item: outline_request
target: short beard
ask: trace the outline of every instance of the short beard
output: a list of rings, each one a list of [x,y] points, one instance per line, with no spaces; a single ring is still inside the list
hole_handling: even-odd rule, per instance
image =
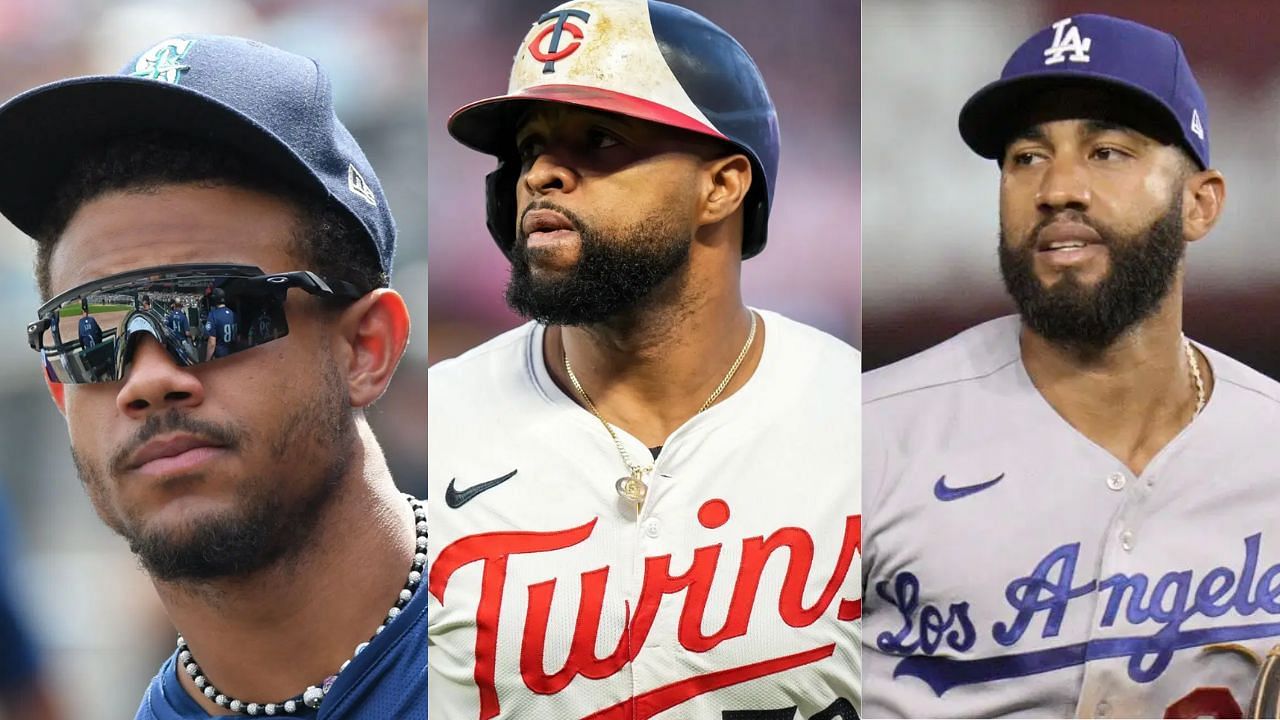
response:
[[[1110,269],[1094,288],[1080,283],[1073,271],[1066,271],[1053,287],[1045,288],[1034,273],[1036,236],[1054,218],[1047,218],[1034,228],[1023,248],[1009,248],[1002,229],[999,247],[1000,266],[1006,289],[1016,303],[1024,323],[1034,332],[1047,340],[1093,355],[1109,347],[1127,330],[1152,315],[1171,289],[1185,251],[1181,195],[1176,193],[1168,211],[1144,230],[1130,237],[1123,237],[1082,217],[1101,237],[1109,252]]]
[[[612,233],[607,237],[564,208],[545,202],[534,204],[530,209],[551,209],[563,215],[573,224],[581,239],[581,255],[576,267],[556,278],[535,278],[530,263],[526,234],[521,230],[511,252],[512,272],[506,291],[506,302],[516,313],[543,324],[577,326],[609,322],[624,314],[633,313],[651,299],[658,287],[675,277],[684,278],[692,243],[692,229],[681,225],[674,213],[663,214]]]
[[[316,394],[311,395],[280,424],[280,433],[268,441],[272,466],[265,475],[246,478],[239,489],[238,506],[212,517],[202,517],[189,524],[178,538],[172,531],[149,528],[135,519],[107,515],[111,506],[104,482],[104,474],[72,450],[72,456],[81,479],[103,520],[118,534],[125,538],[145,571],[155,580],[170,582],[202,582],[246,576],[276,564],[301,551],[317,531],[326,508],[338,494],[351,463],[356,428],[332,358],[322,361],[324,376]],[[161,433],[180,431],[194,433],[232,448],[241,448],[250,437],[244,429],[200,421],[175,409],[149,417],[130,444],[109,465],[118,469],[123,455]],[[302,495],[293,497],[281,490],[289,485],[274,473],[308,473],[312,476],[301,479]],[[319,468],[309,464],[324,459]],[[324,455],[309,449],[323,449]]]

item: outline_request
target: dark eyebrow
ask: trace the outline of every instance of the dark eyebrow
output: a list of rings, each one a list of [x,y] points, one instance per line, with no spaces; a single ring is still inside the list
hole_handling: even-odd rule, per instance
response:
[[[1040,125],[1033,125],[1025,128],[1018,132],[1014,133],[1010,139],[1008,144],[1018,141],[1046,142],[1047,137]]]
[[[1134,129],[1126,125],[1114,122],[1103,120],[1090,119],[1085,121],[1083,127],[1084,136],[1094,135],[1113,131],[1128,134],[1133,134],[1137,132]]]

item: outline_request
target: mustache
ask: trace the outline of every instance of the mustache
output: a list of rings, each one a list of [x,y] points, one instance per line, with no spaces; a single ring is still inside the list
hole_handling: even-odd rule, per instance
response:
[[[1114,235],[1110,230],[1091,218],[1088,214],[1083,211],[1072,209],[1065,209],[1047,216],[1034,225],[1028,236],[1028,247],[1034,247],[1038,244],[1040,234],[1050,225],[1057,222],[1070,222],[1082,224],[1094,230],[1106,245],[1111,245]]]
[[[204,441],[232,449],[238,449],[247,435],[244,431],[231,424],[220,424],[197,419],[177,410],[170,410],[165,413],[150,416],[129,441],[128,441],[111,456],[109,465],[114,475],[122,474],[131,456],[141,447],[159,435],[172,432],[183,432],[194,436]]]

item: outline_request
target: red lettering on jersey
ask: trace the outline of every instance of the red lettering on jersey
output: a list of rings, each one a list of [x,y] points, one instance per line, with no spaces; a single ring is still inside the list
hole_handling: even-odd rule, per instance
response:
[[[804,591],[814,570],[814,538],[803,528],[783,527],[766,538],[759,535],[742,540],[742,557],[723,627],[705,636],[701,630],[723,544],[695,548],[688,570],[676,576],[671,573],[671,554],[646,558],[639,597],[633,614],[626,603],[624,627],[616,646],[606,657],[595,656],[610,569],[606,566],[579,574],[581,590],[569,652],[563,666],[548,674],[545,667],[545,649],[557,579],[530,584],[519,659],[521,678],[532,692],[548,695],[563,691],[578,675],[592,679],[605,679],[622,670],[643,648],[665,596],[685,593],[677,630],[677,642],[689,652],[705,653],[726,640],[746,635],[766,564],[776,552],[786,548],[788,559],[777,601],[779,617],[795,629],[812,625],[829,609],[847,576],[855,554],[861,550],[861,517],[847,517],[840,552],[821,595],[808,607],[804,606]],[[501,713],[495,683],[498,624],[509,556],[519,554],[554,552],[584,542],[592,533],[596,520],[577,527],[557,532],[495,532],[462,538],[444,549],[430,570],[430,591],[442,604],[448,580],[458,568],[476,561],[485,562],[476,619],[475,679],[480,693],[480,720],[488,720]],[[697,695],[730,684],[797,666],[785,664],[809,656],[808,652],[685,680],[644,694],[655,698],[652,713],[639,715],[644,719]],[[699,508],[699,522],[705,527],[719,527],[729,516],[728,504],[714,499]],[[845,600],[837,605],[837,620],[852,621],[861,616],[861,600]],[[620,705],[597,714],[601,720],[622,711]],[[812,651],[826,650],[824,657],[833,653],[834,645]]]
[[[697,676],[649,691],[589,715],[581,720],[647,720],[696,696],[727,687],[781,672],[824,659],[834,653],[835,644],[829,644],[811,650],[747,665]]]
[[[547,552],[574,546],[589,537],[597,521],[593,519],[586,524],[563,531],[547,532],[496,532],[479,534],[460,539],[444,549],[431,567],[429,575],[429,591],[442,605],[449,580],[456,570],[475,561],[484,561],[480,595],[476,615],[477,630],[474,675],[480,694],[480,719],[485,720],[498,716],[500,709],[495,683],[497,632],[508,557],[514,554]]]
[[[1170,719],[1193,718],[1243,718],[1243,710],[1228,688],[1219,686],[1198,687],[1167,707],[1163,718]]]

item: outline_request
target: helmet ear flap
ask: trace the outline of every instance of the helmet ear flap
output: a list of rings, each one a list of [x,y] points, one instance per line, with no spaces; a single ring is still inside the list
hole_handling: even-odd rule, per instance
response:
[[[515,184],[519,178],[520,164],[510,157],[500,158],[497,168],[485,177],[486,204],[486,224],[493,239],[505,255],[510,258],[515,242],[516,202],[515,197]]]

